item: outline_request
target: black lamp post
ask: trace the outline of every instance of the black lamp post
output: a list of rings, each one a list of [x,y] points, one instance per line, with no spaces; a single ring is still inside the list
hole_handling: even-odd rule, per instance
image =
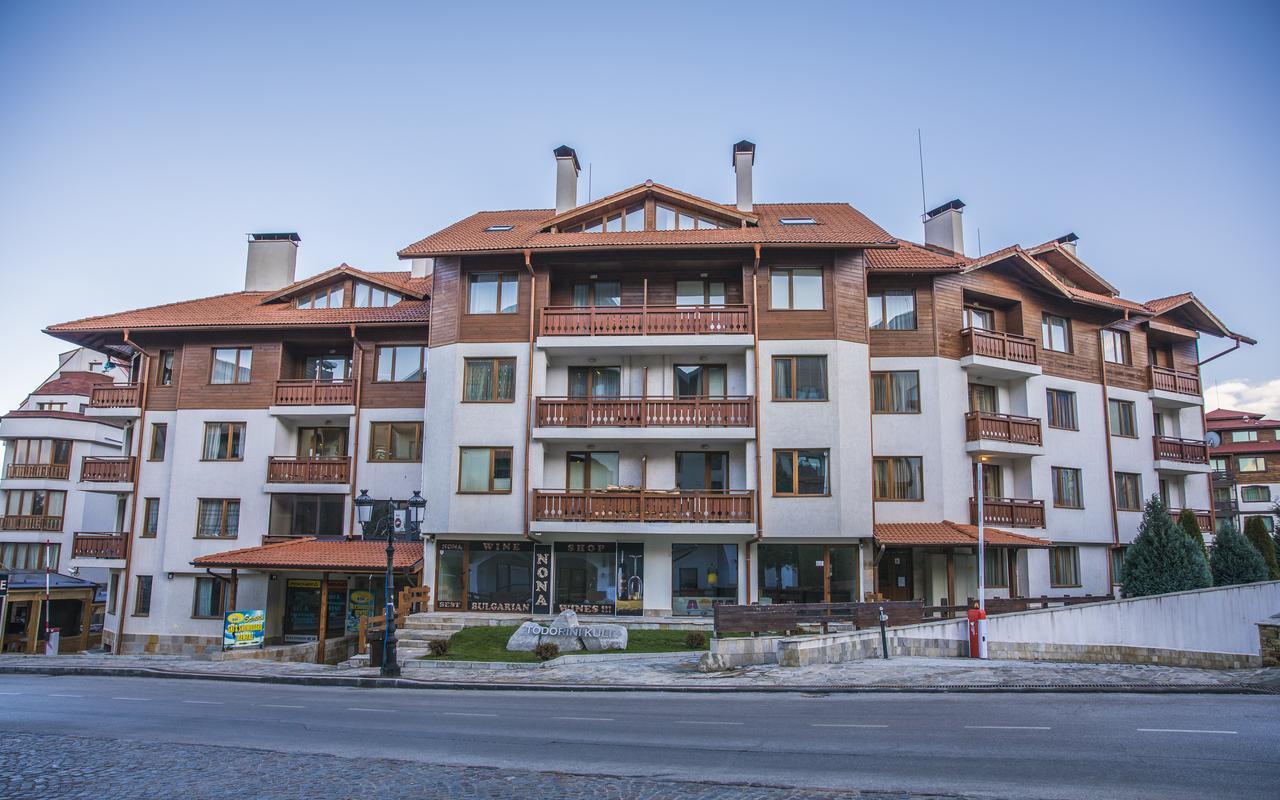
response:
[[[371,520],[375,501],[368,494],[367,490],[362,490],[354,502],[358,520],[367,539],[385,535],[387,543],[386,551],[387,559],[385,578],[384,612],[386,629],[383,644],[383,656],[380,675],[384,677],[399,677],[401,673],[398,661],[395,625],[394,582],[394,544],[399,521],[394,514],[398,505],[404,505],[408,511],[404,534],[420,535],[421,514],[427,503],[416,490],[408,501],[389,500],[387,513],[375,521]]]

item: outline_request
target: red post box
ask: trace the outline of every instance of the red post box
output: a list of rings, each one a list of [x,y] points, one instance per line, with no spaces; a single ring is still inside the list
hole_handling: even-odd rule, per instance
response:
[[[981,637],[985,626],[979,623],[986,619],[986,613],[984,609],[972,608],[967,611],[970,658],[982,658]]]

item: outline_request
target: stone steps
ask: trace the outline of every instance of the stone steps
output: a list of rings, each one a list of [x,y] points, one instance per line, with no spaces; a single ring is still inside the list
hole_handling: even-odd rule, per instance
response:
[[[416,628],[411,629],[403,628],[396,631],[397,642],[441,640],[449,639],[458,631],[450,630],[440,630]]]

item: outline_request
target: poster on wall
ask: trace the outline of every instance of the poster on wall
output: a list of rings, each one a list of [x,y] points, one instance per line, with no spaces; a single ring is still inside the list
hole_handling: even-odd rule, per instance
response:
[[[346,627],[347,633],[357,633],[359,629],[360,618],[373,614],[375,600],[373,592],[366,590],[355,590],[350,592]]]
[[[226,612],[224,616],[223,650],[229,650],[253,647],[265,648],[265,610],[245,610]]]

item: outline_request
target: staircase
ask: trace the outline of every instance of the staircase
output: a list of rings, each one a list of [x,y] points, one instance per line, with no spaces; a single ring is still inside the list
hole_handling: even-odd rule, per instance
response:
[[[433,640],[447,640],[466,625],[460,622],[436,619],[431,613],[411,614],[396,631],[398,654],[401,662],[419,657],[428,653],[429,642]]]

